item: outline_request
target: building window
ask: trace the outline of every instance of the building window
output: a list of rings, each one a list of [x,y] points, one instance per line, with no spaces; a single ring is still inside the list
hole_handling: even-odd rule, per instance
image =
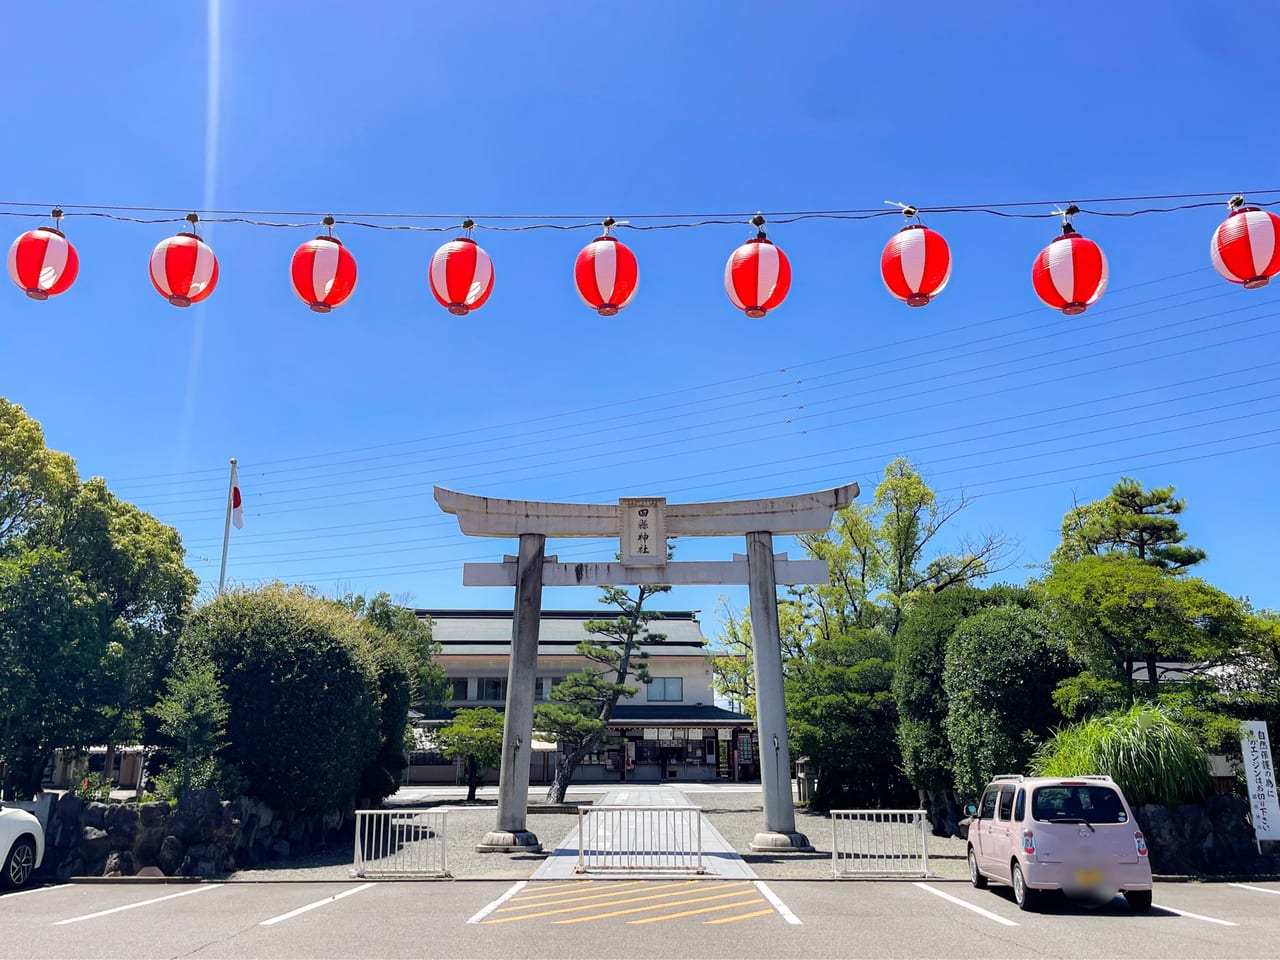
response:
[[[451,687],[451,691],[449,699],[455,701],[466,701],[468,697],[468,682],[466,678],[455,678],[450,681]]]
[[[683,700],[683,678],[677,677],[654,677],[648,686],[647,701],[652,702],[679,702]]]
[[[507,682],[506,678],[481,678],[479,682],[479,701],[505,701],[506,697]]]

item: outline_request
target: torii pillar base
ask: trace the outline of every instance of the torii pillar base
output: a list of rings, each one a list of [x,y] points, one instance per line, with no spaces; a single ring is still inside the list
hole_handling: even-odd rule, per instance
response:
[[[506,831],[498,830],[488,832],[475,847],[476,852],[537,853],[542,852],[542,845],[534,833],[526,830]]]
[[[815,851],[806,835],[799,832],[777,832],[768,831],[757,833],[749,845],[749,849],[754,852],[775,853],[811,853]]]

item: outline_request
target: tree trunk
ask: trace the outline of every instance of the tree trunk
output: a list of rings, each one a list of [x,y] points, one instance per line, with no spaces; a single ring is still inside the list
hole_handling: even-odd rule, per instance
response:
[[[109,739],[106,745],[104,761],[104,777],[109,787],[115,783],[114,770],[115,764],[116,746],[113,739]]]
[[[477,789],[480,783],[480,773],[478,765],[474,756],[469,756],[466,761],[468,778],[468,789],[467,802],[474,802],[476,799]]]
[[[1150,692],[1153,697],[1156,695],[1159,681],[1157,663],[1157,653],[1154,645],[1149,645],[1146,654],[1146,664],[1148,676],[1148,681]]]
[[[593,744],[586,744],[566,754],[562,762],[558,764],[550,787],[547,794],[547,802],[555,804],[562,804],[568,787],[577,768]]]

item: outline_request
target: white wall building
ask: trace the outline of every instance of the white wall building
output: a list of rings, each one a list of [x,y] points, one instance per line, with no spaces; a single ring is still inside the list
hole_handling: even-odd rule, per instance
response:
[[[575,780],[630,780],[656,782],[665,779],[714,780],[754,779],[759,777],[753,719],[714,705],[710,654],[695,613],[663,611],[663,619],[650,623],[650,629],[665,639],[641,641],[637,646],[646,653],[651,683],[642,685],[634,698],[619,702],[609,728],[624,742],[605,746],[579,767]],[[432,621],[434,637],[441,647],[440,660],[452,687],[447,705],[449,714],[458,708],[483,706],[504,709],[512,626],[510,610],[416,610]],[[589,664],[576,650],[577,643],[595,638],[584,629],[588,620],[609,619],[610,611],[603,608],[593,611],[543,611],[539,639],[536,700],[546,702],[556,682]],[[455,779],[453,763],[432,763],[429,754],[416,757],[409,774],[410,781],[425,782]],[[548,782],[554,774],[557,752],[553,744],[535,750],[531,773],[532,782]]]

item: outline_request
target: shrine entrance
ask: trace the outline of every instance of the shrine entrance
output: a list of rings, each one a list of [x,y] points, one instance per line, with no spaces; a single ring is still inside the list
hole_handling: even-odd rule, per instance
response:
[[[712,503],[668,504],[664,497],[622,498],[615,504],[569,504],[487,498],[434,487],[435,498],[442,511],[457,516],[462,534],[519,539],[519,554],[497,563],[465,563],[463,583],[468,586],[515,586],[515,598],[503,734],[497,823],[475,848],[482,851],[539,851],[542,845],[526,825],[536,670],[543,586],[704,585],[748,584],[749,588],[765,828],[755,836],[750,848],[763,851],[812,851],[807,838],[795,829],[777,606],[777,586],[826,582],[829,572],[825,561],[791,559],[773,552],[773,536],[826,532],[835,511],[848,505],[860,494],[856,482],[836,488],[788,497]],[[668,537],[744,535],[747,552],[726,561],[668,562]],[[546,537],[616,537],[621,543],[620,562],[561,563],[545,554]]]

